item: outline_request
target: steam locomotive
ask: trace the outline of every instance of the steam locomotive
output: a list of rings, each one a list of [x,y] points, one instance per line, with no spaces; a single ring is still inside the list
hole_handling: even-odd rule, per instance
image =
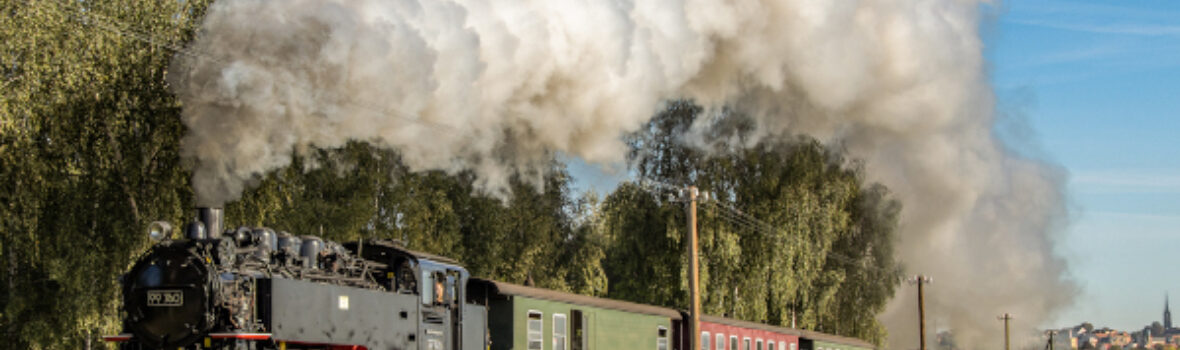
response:
[[[224,348],[229,349],[312,348],[355,349],[485,349],[485,327],[479,318],[485,314],[484,307],[461,302],[469,273],[450,259],[405,250],[397,241],[380,240],[341,244],[312,236],[302,237],[263,227],[222,230],[222,210],[214,208],[199,208],[196,220],[184,227],[183,237],[174,238],[167,222],[151,223],[148,234],[157,242],[122,278],[124,333],[104,338],[121,344],[122,349]]]
[[[121,279],[123,290],[123,334],[103,337],[125,350],[158,349],[231,349],[235,350],[290,349],[352,349],[573,350],[688,349],[687,316],[683,312],[660,307],[566,293],[470,277],[462,265],[448,258],[412,251],[395,240],[367,240],[342,244],[311,236],[299,236],[265,227],[222,229],[222,210],[215,208],[197,208],[197,219],[184,226],[182,237],[174,237],[169,222],[152,222],[148,234],[156,243]],[[705,315],[702,319],[701,350],[820,350],[869,349],[873,346],[860,340]]]

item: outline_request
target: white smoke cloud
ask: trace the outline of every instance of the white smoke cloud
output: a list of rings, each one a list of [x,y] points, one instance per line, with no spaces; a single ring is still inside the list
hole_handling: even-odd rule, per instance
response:
[[[184,120],[190,131],[182,143],[186,155],[199,161],[193,180],[203,205],[235,200],[251,179],[288,164],[294,152],[311,146],[332,148],[356,139],[398,150],[412,169],[475,170],[485,190],[501,190],[512,173],[535,174],[554,151],[596,162],[619,162],[626,156],[621,136],[642,126],[668,99],[689,98],[710,107],[732,106],[753,114],[764,136],[804,134],[845,146],[854,157],[865,159],[869,179],[889,185],[905,204],[899,255],[909,269],[935,276],[937,283],[929,288],[927,309],[940,327],[955,329],[958,340],[972,346],[999,333],[993,316],[1009,311],[1034,326],[1071,301],[1075,288],[1052,244],[1062,211],[1062,174],[1054,168],[1009,154],[993,133],[994,102],[986,80],[979,32],[979,2],[962,0],[758,1],[692,0],[640,1],[345,0],[219,0],[212,5],[192,50],[201,55],[179,57],[170,77],[185,106]],[[891,331],[893,348],[912,348],[916,309],[904,288],[883,317]]]

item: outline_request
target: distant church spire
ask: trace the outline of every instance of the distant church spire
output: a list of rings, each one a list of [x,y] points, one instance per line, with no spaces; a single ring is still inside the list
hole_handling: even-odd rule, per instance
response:
[[[1165,292],[1165,308],[1163,316],[1164,329],[1167,330],[1172,328],[1171,316],[1168,303],[1168,296]]]

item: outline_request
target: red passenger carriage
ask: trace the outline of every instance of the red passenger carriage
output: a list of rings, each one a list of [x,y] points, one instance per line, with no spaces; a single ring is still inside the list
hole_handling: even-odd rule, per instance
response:
[[[793,330],[762,324],[706,315],[701,317],[700,327],[701,331],[701,350],[799,350],[799,338]]]

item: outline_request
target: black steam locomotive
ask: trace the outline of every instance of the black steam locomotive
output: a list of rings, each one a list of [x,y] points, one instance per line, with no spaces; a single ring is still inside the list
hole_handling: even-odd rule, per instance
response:
[[[125,333],[105,338],[118,343],[122,349],[179,349],[213,348],[228,349],[486,349],[486,307],[466,302],[464,295],[469,273],[451,259],[406,250],[398,242],[386,239],[342,244],[311,236],[297,236],[263,227],[222,230],[222,210],[213,208],[199,208],[198,219],[184,227],[183,237],[172,237],[170,224],[158,221],[150,226],[149,234],[157,243],[122,277]]]

